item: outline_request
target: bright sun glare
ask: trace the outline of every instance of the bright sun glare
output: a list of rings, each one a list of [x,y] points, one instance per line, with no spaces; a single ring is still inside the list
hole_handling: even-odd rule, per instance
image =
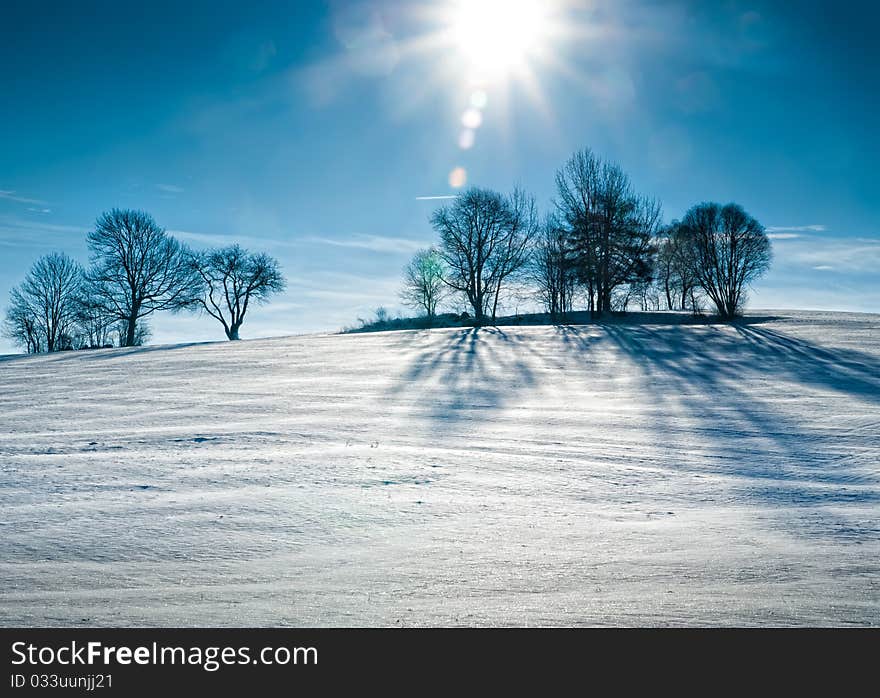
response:
[[[457,143],[461,156],[475,147],[491,109],[496,126],[505,129],[508,98],[515,88],[546,116],[552,116],[543,95],[542,79],[549,69],[571,74],[558,49],[574,37],[584,35],[579,23],[572,18],[570,10],[579,0],[439,0],[422,6],[423,17],[430,29],[409,45],[408,50],[432,57],[434,73],[432,82],[451,82],[459,91],[460,106]],[[452,189],[460,189],[468,183],[468,172],[461,160],[451,164],[447,182]]]
[[[524,67],[531,56],[540,52],[548,34],[548,20],[545,3],[540,0],[457,0],[454,5],[451,26],[455,41],[475,79],[486,80],[501,77]]]

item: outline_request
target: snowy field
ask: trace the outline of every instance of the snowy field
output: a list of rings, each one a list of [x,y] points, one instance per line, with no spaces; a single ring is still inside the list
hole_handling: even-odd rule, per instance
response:
[[[767,311],[735,326],[599,325],[305,336],[253,341],[92,351],[0,360],[0,625],[104,625],[880,625],[880,315]]]

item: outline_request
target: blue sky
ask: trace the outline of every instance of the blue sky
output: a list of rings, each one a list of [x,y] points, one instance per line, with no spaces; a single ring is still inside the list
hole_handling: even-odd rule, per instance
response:
[[[542,208],[551,208],[554,172],[575,149],[587,146],[623,165],[641,191],[661,198],[667,221],[703,200],[738,201],[767,227],[774,239],[775,267],[753,291],[751,306],[880,311],[880,185],[874,169],[880,157],[877,134],[880,55],[872,36],[880,15],[872,3],[591,1],[544,3],[542,31],[506,70],[480,75],[455,32],[455,2],[269,2],[35,3],[6,0],[0,30],[0,292],[3,302],[37,256],[59,248],[86,263],[85,233],[101,211],[116,206],[143,209],[193,247],[234,242],[278,256],[289,279],[289,291],[267,307],[254,309],[242,332],[244,337],[339,329],[380,306],[397,309],[400,271],[413,251],[435,239],[427,218],[442,200],[421,198],[451,195],[450,171],[461,166],[469,183],[508,191],[516,183],[533,192]],[[154,342],[222,338],[222,328],[209,318],[165,315],[153,318]],[[480,120],[471,148],[461,148],[463,118]]]

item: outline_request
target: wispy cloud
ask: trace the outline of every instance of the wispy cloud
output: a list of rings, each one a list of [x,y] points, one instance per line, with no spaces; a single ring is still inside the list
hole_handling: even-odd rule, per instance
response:
[[[175,230],[168,230],[167,232],[172,235],[185,241],[199,244],[212,245],[229,245],[239,241],[236,236],[221,234],[202,233],[189,231]]]
[[[28,207],[26,211],[33,212],[43,214],[47,214],[51,213],[51,209],[47,208]]]
[[[316,236],[312,237],[302,238],[302,242],[368,250],[375,252],[402,254],[411,253],[428,246],[428,242],[401,238],[396,238],[372,235],[357,235],[347,239],[336,239]]]
[[[157,188],[162,191],[168,193],[182,193],[186,190],[179,186],[171,184],[165,184],[161,183],[156,185]]]
[[[247,247],[262,247],[271,249],[294,248],[303,245],[324,245],[341,248],[359,249],[392,254],[408,254],[429,246],[431,242],[402,238],[372,235],[357,234],[347,238],[335,238],[319,235],[278,238],[261,237],[228,233],[207,233],[178,230],[167,230],[170,234],[184,241],[198,245],[223,246],[238,244]]]
[[[48,203],[42,200],[21,196],[14,191],[8,190],[0,190],[0,199],[21,203],[44,206]]]
[[[167,230],[168,233],[186,242],[194,243],[198,245],[225,246],[237,244],[247,247],[255,247],[282,248],[292,247],[298,244],[298,240],[281,239],[222,233],[206,233],[178,230]]]
[[[796,239],[802,237],[799,233],[773,233],[771,232],[767,234],[767,238],[774,240],[785,240]]]
[[[813,224],[815,225],[785,226],[768,226],[765,230],[769,233],[780,233],[784,232],[793,233],[816,232],[825,232],[828,228],[824,225]]]
[[[46,223],[40,220],[28,220],[3,217],[0,221],[0,246],[11,247],[31,247],[35,246],[48,247],[59,245],[69,241],[71,237],[79,238],[88,232],[89,228],[79,226],[54,224]]]
[[[822,271],[851,272],[862,274],[876,274],[880,266],[880,238],[830,238],[826,236],[805,236],[797,239],[784,240],[775,246],[775,254],[778,264]]]
[[[457,195],[435,195],[433,196],[417,196],[415,200],[444,200],[453,199],[457,198]]]

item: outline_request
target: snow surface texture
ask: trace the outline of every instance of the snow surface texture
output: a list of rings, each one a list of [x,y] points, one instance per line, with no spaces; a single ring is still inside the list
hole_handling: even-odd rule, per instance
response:
[[[0,360],[0,624],[5,625],[813,625],[880,625],[880,315],[780,312],[779,319],[753,317],[734,326],[600,325],[306,336],[266,340],[82,352]]]

